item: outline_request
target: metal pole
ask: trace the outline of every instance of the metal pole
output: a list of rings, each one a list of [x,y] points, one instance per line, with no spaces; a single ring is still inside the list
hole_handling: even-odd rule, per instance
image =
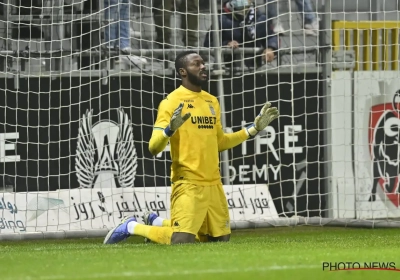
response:
[[[332,146],[331,139],[332,135],[331,130],[331,112],[332,112],[330,99],[331,95],[331,86],[332,64],[331,31],[332,33],[331,6],[331,0],[323,0],[323,8],[324,12],[322,15],[322,23],[320,36],[322,36],[320,44],[323,48],[321,55],[321,65],[323,65],[322,73],[323,81],[323,104],[325,115],[323,118],[324,144],[324,171],[326,180],[326,184],[325,184],[327,196],[326,207],[328,209],[327,216],[329,218],[333,217],[334,206],[333,203],[334,200],[332,196],[333,191],[332,180],[332,166],[331,162],[332,158]]]
[[[375,1],[371,1],[370,18],[372,21],[376,21],[380,20],[380,16],[379,14],[381,10],[381,4],[382,4],[381,0],[373,0]]]
[[[11,27],[9,22],[9,18],[8,18],[12,11],[11,12],[10,4],[10,0],[6,0],[3,6],[3,15],[1,15],[1,17],[3,21],[1,24],[3,32],[1,32],[2,34],[3,48],[7,50],[10,49],[10,42],[9,38],[11,37]],[[7,70],[8,64],[7,59],[5,56],[1,56],[0,60],[1,65],[0,66],[0,71],[5,72],[9,70]]]
[[[293,212],[293,217],[297,217],[297,190],[296,186],[297,184],[296,169],[296,165],[294,165],[293,168],[293,187],[294,189],[293,194],[294,208]],[[288,2],[289,10],[289,45],[293,47],[293,36],[292,19],[293,15],[292,10],[292,5],[291,1]],[[291,89],[290,88],[291,95],[291,99],[295,101],[294,94],[294,77],[293,68],[290,73]],[[294,106],[292,106],[292,111],[291,113],[292,117],[291,118],[292,126],[293,128],[295,124],[294,115],[295,117],[294,110]],[[290,55],[290,65],[294,65],[293,59],[293,55]],[[293,150],[293,162],[296,163],[296,155]]]
[[[217,83],[218,95],[220,104],[221,112],[221,123],[223,128],[227,127],[226,126],[225,110],[224,91],[224,87],[222,78],[223,72],[221,64],[222,60],[222,55],[220,43],[219,28],[217,1],[213,0],[215,1],[210,1],[211,3],[212,25],[214,29],[214,32],[212,32],[214,44],[214,55],[215,61],[216,71],[214,71],[217,75]],[[229,176],[229,165],[228,161],[229,159],[228,155],[228,151],[223,151],[221,159],[222,159],[222,181],[224,185],[230,185]]]
[[[179,48],[175,49],[135,49],[131,50],[130,55],[150,56],[157,54],[170,53],[174,53],[183,51],[188,50],[185,48]],[[260,53],[264,50],[261,48],[242,48],[233,50],[230,48],[226,48],[222,47],[219,51],[223,54],[249,54]],[[66,55],[79,56],[98,56],[105,53],[105,51],[91,50],[62,50],[62,54]],[[288,55],[310,53],[315,53],[320,48],[316,46],[311,46],[304,48],[296,48],[295,50],[291,50],[287,49],[278,51],[282,55]],[[26,51],[26,50],[21,52],[30,57],[54,57],[57,55],[61,55],[61,50],[35,51]],[[9,51],[5,50],[0,50],[0,55],[8,55],[18,57],[19,54],[15,52],[17,50],[11,50],[11,46]],[[196,51],[200,54],[210,54],[210,48],[192,48],[192,50]],[[108,51],[107,53],[110,55],[117,55],[121,53],[118,51]]]

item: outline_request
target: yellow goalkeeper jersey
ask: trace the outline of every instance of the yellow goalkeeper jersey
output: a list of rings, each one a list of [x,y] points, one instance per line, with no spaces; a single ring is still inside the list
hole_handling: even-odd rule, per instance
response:
[[[174,111],[183,101],[184,105],[182,112],[183,115],[190,111],[191,116],[175,133],[170,139],[172,164],[171,169],[171,178],[172,182],[176,182],[180,180],[187,181],[204,185],[213,185],[221,181],[219,166],[219,152],[233,147],[241,143],[249,137],[244,129],[236,133],[224,134],[220,120],[220,107],[217,98],[205,91],[197,92],[193,92],[182,86],[181,86],[171,93],[160,103],[152,137],[150,141],[150,150],[161,152],[165,147],[166,142],[162,132],[169,124]],[[162,149],[157,151],[157,146]],[[164,141],[164,145],[160,143]]]

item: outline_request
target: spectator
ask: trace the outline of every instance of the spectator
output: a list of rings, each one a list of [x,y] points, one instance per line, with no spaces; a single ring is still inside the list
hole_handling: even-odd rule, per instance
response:
[[[130,26],[129,15],[130,11],[129,0],[104,0],[105,12],[105,18],[107,22],[105,29],[105,36],[106,48],[110,50],[119,50],[123,54],[129,55],[131,53],[130,38]],[[130,55],[127,59],[133,63],[147,63],[146,59],[134,55]]]
[[[262,56],[256,58],[256,62],[257,66],[261,66],[261,59],[267,62],[271,62],[275,56],[274,52],[278,49],[278,40],[276,34],[274,34],[271,21],[267,19],[265,14],[256,9],[253,3],[248,0],[231,0],[223,3],[223,10],[219,18],[219,27],[221,31],[221,36],[222,46],[227,46],[233,48],[238,48],[242,47],[251,48],[258,47],[264,49]],[[213,45],[212,31],[210,31],[205,39],[204,46],[209,47]],[[245,64],[249,67],[254,66],[254,59],[246,59]],[[229,57],[225,56],[225,61],[230,60]]]
[[[318,24],[318,19],[315,12],[314,12],[312,7],[311,0],[295,0],[296,5],[298,10],[301,14],[301,19],[303,26],[305,34],[313,36],[317,36],[319,27]],[[272,19],[273,18],[275,22],[274,31],[276,33],[281,33],[286,32],[282,25],[278,19],[277,5],[279,0],[267,0],[268,4],[267,8],[268,18]]]
[[[171,26],[171,16],[174,9],[174,0],[154,0],[153,11],[156,33],[157,34],[156,43],[160,48],[169,48],[171,44],[172,31]],[[181,14],[181,28],[183,32],[182,40],[185,46],[198,47],[198,18],[199,0],[181,0],[178,10]]]
[[[64,9],[66,8],[70,8],[70,11],[81,12],[84,8],[84,2],[80,0],[64,0],[64,5],[65,5]]]
[[[138,39],[142,37],[142,35],[140,31],[136,31],[133,27],[134,26],[134,22],[140,21],[141,19],[144,15],[140,13],[142,12],[141,5],[141,0],[130,0],[132,4],[131,6],[130,23],[130,34],[131,38],[135,38]]]

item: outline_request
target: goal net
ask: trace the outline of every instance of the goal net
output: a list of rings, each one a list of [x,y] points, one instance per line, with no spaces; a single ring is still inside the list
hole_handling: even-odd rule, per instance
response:
[[[235,7],[244,1],[185,1],[106,0],[22,1],[7,0],[1,5],[2,27],[0,59],[1,74],[0,125],[0,239],[83,237],[103,236],[125,216],[133,215],[140,219],[144,211],[153,211],[166,218],[170,217],[170,158],[169,147],[155,157],[151,156],[148,146],[159,104],[166,95],[181,84],[174,70],[174,59],[180,51],[191,49],[198,51],[205,60],[210,79],[203,88],[219,98],[222,113],[221,118],[226,132],[238,131],[253,121],[266,100],[278,107],[281,116],[257,136],[220,155],[222,180],[229,208],[232,228],[304,225],[336,225],[382,227],[398,226],[396,219],[400,218],[398,187],[399,167],[398,150],[399,116],[398,51],[399,29],[397,1],[384,1],[384,5],[370,5],[364,1],[254,1],[243,14]],[[198,118],[199,129],[208,129],[207,119]]]

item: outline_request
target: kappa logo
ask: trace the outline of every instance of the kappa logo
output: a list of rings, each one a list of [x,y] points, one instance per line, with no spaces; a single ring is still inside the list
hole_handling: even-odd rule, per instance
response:
[[[195,108],[192,104],[188,104],[187,109],[194,109]]]
[[[117,123],[111,120],[100,120],[92,126],[92,121],[93,111],[87,111],[82,117],[80,121],[75,161],[75,165],[76,175],[81,188],[89,188],[133,187],[137,166],[137,156],[133,138],[133,128],[127,114],[121,109],[117,109],[118,121]]]
[[[368,134],[370,147],[371,158],[373,162],[373,182],[371,194],[369,201],[376,201],[377,186],[381,188],[389,200],[397,207],[399,207],[399,197],[400,153],[399,141],[400,131],[400,90],[394,87],[393,83],[386,86],[390,93],[393,93],[391,102],[379,103],[371,107],[369,122],[369,130]]]

